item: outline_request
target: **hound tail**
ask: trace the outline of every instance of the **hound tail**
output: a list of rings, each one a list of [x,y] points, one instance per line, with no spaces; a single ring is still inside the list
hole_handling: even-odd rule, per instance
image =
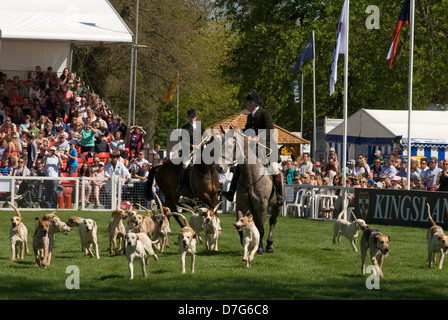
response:
[[[431,215],[430,209],[430,205],[427,203],[428,212],[428,216],[430,221],[432,225],[433,226],[437,226],[437,225],[433,219]]]
[[[349,202],[347,199],[346,204],[344,208],[338,216],[337,219],[340,220],[345,212],[346,212],[349,204]]]
[[[360,227],[361,231],[363,231],[367,229],[368,227],[367,225],[360,223],[359,222],[357,218],[353,212],[352,213],[351,212],[352,216],[356,222],[359,227]]]
[[[184,221],[184,226],[186,227],[190,227],[190,226],[188,222],[188,221],[185,216],[181,214],[176,212],[172,212],[173,215],[181,217]]]
[[[21,216],[20,212],[17,207],[16,207],[10,203],[8,203],[15,211],[18,217],[21,218]]]

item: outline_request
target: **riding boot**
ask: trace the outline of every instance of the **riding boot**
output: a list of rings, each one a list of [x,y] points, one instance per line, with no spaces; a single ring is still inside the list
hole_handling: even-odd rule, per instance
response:
[[[176,191],[176,195],[180,196],[182,194],[183,188],[183,179],[185,171],[185,169],[182,165],[179,175],[178,184]]]
[[[240,171],[238,167],[236,167],[231,181],[230,186],[228,191],[224,191],[221,193],[228,201],[233,202],[234,196],[236,191],[237,185],[239,179],[240,173]]]
[[[276,190],[277,198],[277,202],[279,205],[283,205],[284,204],[283,191],[282,179],[282,175],[281,173],[277,173],[279,174],[272,175],[273,179],[273,183]]]

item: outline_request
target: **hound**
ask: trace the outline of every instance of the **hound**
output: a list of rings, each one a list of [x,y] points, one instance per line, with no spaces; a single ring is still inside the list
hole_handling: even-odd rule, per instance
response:
[[[153,208],[153,202],[151,202],[151,210],[153,214],[152,217],[149,210],[141,205],[137,203],[137,207],[138,206],[147,212],[147,217],[149,217],[153,220],[154,226],[151,236],[152,240],[161,240],[156,244],[156,249],[163,253],[165,247],[169,247],[168,240],[168,233],[171,232],[169,221],[168,217],[171,216],[171,212],[169,208],[163,207],[157,195],[156,195],[160,205],[161,213],[159,214],[156,213]]]
[[[218,237],[220,233],[220,221],[216,214],[218,208],[222,202],[219,202],[214,209],[208,209],[203,218],[203,227],[204,231],[205,243],[206,250],[218,251]]]
[[[384,234],[376,228],[372,227],[364,226],[362,224],[358,224],[363,231],[363,235],[361,239],[361,274],[365,276],[365,261],[368,249],[369,249],[370,253],[370,258],[372,263],[375,267],[373,273],[375,276],[379,276],[383,279],[383,274],[381,269],[383,261],[383,257],[387,257],[389,250],[390,236]],[[358,221],[355,216],[355,221]]]
[[[33,249],[36,263],[36,267],[46,267],[49,263],[49,235],[50,221],[46,221],[40,220],[37,216],[36,218],[37,222],[33,237]]]
[[[336,238],[338,242],[340,242],[341,234],[345,236],[349,241],[354,251],[357,252],[356,242],[358,237],[358,231],[361,227],[366,228],[368,227],[366,223],[363,219],[357,219],[352,212],[353,217],[354,215],[355,221],[351,222],[351,223],[343,219],[342,220],[342,216],[346,211],[349,203],[347,200],[345,207],[338,216],[333,226],[333,244],[336,244]]]
[[[67,226],[74,228],[72,227],[77,227],[78,229],[78,233],[80,236],[81,237],[80,233],[79,226],[82,225],[85,219],[85,218],[80,217],[76,216],[71,216],[73,217],[70,217],[67,223],[66,222]],[[84,252],[83,246],[81,242],[81,252]]]
[[[162,246],[166,246],[168,249],[170,246],[168,242],[168,233],[171,232],[170,228],[169,219],[172,215],[170,208],[166,207],[163,206],[161,201],[156,192],[155,194],[156,198],[159,204],[160,212],[163,216],[163,219],[158,221],[158,222],[162,224],[160,228],[161,232],[161,233],[165,235],[165,238],[162,243]],[[151,204],[151,209],[152,211],[152,206],[153,202]],[[157,222],[154,219],[155,223]],[[152,239],[155,240],[155,238]]]
[[[140,260],[141,262],[142,272],[144,277],[147,277],[146,268],[145,264],[148,264],[148,255],[151,255],[158,262],[158,256],[154,252],[152,245],[154,244],[146,233],[137,233],[129,232],[126,236],[126,254],[128,262],[128,267],[130,275],[130,279],[132,280],[134,275],[133,272],[133,260]]]
[[[183,274],[186,273],[185,262],[187,253],[191,255],[191,273],[194,273],[195,269],[195,259],[196,247],[197,235],[194,231],[190,226],[186,218],[181,214],[172,212],[174,215],[178,215],[180,217],[184,220],[184,226],[178,236],[179,245],[179,249],[181,256],[181,270]]]
[[[16,212],[17,216],[11,217],[11,226],[9,230],[10,241],[11,245],[11,252],[12,256],[11,259],[13,262],[17,258],[24,259],[24,251],[28,256],[29,252],[27,237],[27,229],[24,223],[23,224],[23,219],[19,211],[16,207],[11,204],[9,204]]]
[[[258,249],[260,240],[260,234],[258,230],[253,221],[253,216],[248,211],[245,216],[242,216],[242,212],[238,210],[238,221],[233,224],[238,230],[244,232],[242,241],[243,247],[243,261],[246,261],[246,267],[249,268],[251,264]]]
[[[123,248],[123,254],[125,254],[125,241],[126,231],[122,220],[126,219],[129,216],[122,209],[118,209],[112,212],[112,219],[108,226],[109,240],[110,246],[109,251],[111,254],[115,251],[115,255],[119,255],[122,248]],[[118,240],[118,246],[116,245]]]
[[[444,257],[448,250],[448,236],[444,234],[443,229],[435,223],[432,217],[430,211],[430,207],[427,203],[428,211],[428,216],[430,221],[432,225],[430,229],[428,230],[426,238],[427,242],[428,257],[427,258],[427,266],[431,267],[433,262],[436,263],[436,254],[440,253],[438,268],[439,270],[443,268]]]
[[[183,207],[181,207],[183,211],[184,210],[189,212],[192,214],[189,219],[189,224],[196,234],[198,239],[201,244],[203,243],[203,240],[199,233],[203,231],[203,227],[204,217],[208,210],[207,208],[199,208],[197,213],[187,208]]]
[[[49,238],[48,261],[48,265],[50,265],[52,254],[53,249],[55,241],[55,234],[57,233],[61,233],[66,236],[69,234],[66,232],[71,232],[72,228],[62,221],[55,213],[56,211],[52,213],[44,215],[43,219],[41,220],[50,222],[49,223],[49,232],[48,230]]]
[[[131,210],[133,211],[128,211],[129,215],[128,216],[128,222],[126,228],[126,233],[132,232],[137,233],[138,233],[142,232],[146,234],[151,238],[155,227],[154,222],[149,216],[145,216],[138,214],[136,210]]]
[[[95,251],[95,255],[96,259],[100,259],[99,254],[97,236],[97,225],[95,221],[91,219],[84,219],[83,223],[79,225],[78,230],[81,240],[82,247],[85,254],[86,255],[90,254],[93,258],[92,245],[93,245]]]

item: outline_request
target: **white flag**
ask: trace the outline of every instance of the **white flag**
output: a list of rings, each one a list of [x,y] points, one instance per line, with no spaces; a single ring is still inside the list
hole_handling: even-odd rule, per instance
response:
[[[346,54],[345,50],[347,41],[346,36],[347,18],[348,16],[346,8],[347,8],[347,0],[345,0],[344,3],[339,23],[338,28],[335,46],[334,49],[331,68],[332,70],[330,78],[330,96],[334,94],[334,88],[337,78],[337,68],[338,58],[339,54]]]

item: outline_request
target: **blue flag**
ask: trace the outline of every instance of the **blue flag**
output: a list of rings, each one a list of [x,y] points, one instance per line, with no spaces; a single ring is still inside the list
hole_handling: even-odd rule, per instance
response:
[[[311,35],[305,47],[299,57],[296,63],[291,72],[293,73],[297,73],[299,72],[304,60],[309,59],[313,59],[314,57],[314,47],[313,49],[314,42],[313,35]]]

